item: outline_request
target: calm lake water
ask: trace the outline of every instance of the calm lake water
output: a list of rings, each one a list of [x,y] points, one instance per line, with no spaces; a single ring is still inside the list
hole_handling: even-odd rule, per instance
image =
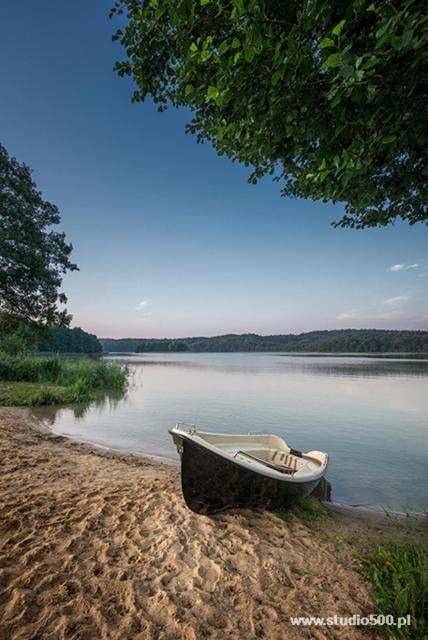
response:
[[[33,413],[63,434],[120,449],[158,456],[172,461],[179,460],[167,430],[178,421],[196,423],[201,429],[223,432],[274,432],[285,438],[291,446],[304,450],[317,449],[330,453],[330,464],[327,477],[332,486],[332,499],[340,502],[399,510],[426,511],[428,506],[428,359],[423,359],[245,353],[241,354],[137,354],[112,356],[108,359],[129,365],[131,373],[130,385],[125,397],[104,399],[84,407],[40,408]]]

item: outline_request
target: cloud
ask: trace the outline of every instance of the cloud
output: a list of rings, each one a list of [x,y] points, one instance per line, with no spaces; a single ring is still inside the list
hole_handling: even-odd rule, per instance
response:
[[[145,309],[150,305],[150,301],[148,300],[143,300],[139,302],[135,308],[136,311],[140,311]]]
[[[349,319],[357,317],[355,313],[349,313],[345,312],[340,314],[339,313],[338,319],[341,320]]]
[[[391,272],[399,272],[404,270],[408,270],[417,268],[419,265],[416,263],[407,265],[403,263],[404,264],[395,264],[390,267],[386,269],[386,271]]]
[[[402,295],[400,295],[383,300],[382,304],[389,306],[394,306],[402,303],[407,301],[409,299],[408,296]]]

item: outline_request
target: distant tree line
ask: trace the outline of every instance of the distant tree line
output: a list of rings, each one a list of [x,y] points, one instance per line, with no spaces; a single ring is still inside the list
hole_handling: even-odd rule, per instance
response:
[[[177,352],[190,351],[189,346],[186,342],[181,340],[176,340],[161,339],[157,340],[144,340],[136,347],[135,351],[139,353],[142,352]]]
[[[95,335],[86,332],[79,328],[70,329],[63,327],[56,326],[47,328],[45,335],[38,345],[38,352],[68,353],[100,353],[102,350],[102,346]]]
[[[17,355],[32,352],[67,353],[102,353],[102,346],[95,335],[86,332],[80,328],[71,329],[61,326],[48,326],[33,322],[18,316],[13,315],[0,311],[0,351],[12,355]]]
[[[428,352],[428,331],[367,330],[347,330],[318,331],[299,334],[293,334],[262,336],[255,334],[244,334],[240,335],[232,334],[210,337],[198,337],[178,339],[141,339],[135,338],[117,339],[99,339],[104,351],[148,353],[157,352],[258,352],[266,351],[307,352],[356,352],[361,353],[412,352]]]

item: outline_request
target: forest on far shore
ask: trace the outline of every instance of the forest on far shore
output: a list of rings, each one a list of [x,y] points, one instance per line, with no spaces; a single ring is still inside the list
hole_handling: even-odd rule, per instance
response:
[[[55,327],[53,326],[48,328],[45,335],[39,343],[37,349],[39,352],[60,353],[101,353],[102,347],[96,336],[85,331],[77,327],[72,329],[64,327]]]
[[[409,352],[428,353],[428,331],[358,329],[347,329],[343,330],[317,331],[306,333],[262,336],[255,334],[232,334],[210,337],[194,337],[174,339],[155,339],[133,338],[116,339],[100,338],[99,340],[105,352],[259,352],[267,351],[310,352],[375,353],[398,353]]]

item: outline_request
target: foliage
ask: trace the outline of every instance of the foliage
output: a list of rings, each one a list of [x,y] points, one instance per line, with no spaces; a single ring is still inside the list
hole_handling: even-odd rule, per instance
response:
[[[78,269],[70,260],[71,245],[66,243],[64,234],[50,229],[60,223],[60,214],[56,206],[44,200],[32,179],[29,167],[10,157],[4,147],[0,143],[0,310],[24,318],[30,322],[67,324],[69,320],[66,310],[59,310],[58,305],[66,302],[66,295],[58,291],[62,281],[62,276],[66,271]]]
[[[34,348],[36,343],[42,332],[42,328],[22,318],[2,312],[0,312],[0,352],[5,352],[11,355],[16,355],[27,352]]]
[[[96,336],[88,333],[79,328],[70,329],[65,327],[56,327],[48,327],[45,335],[38,345],[38,351],[42,352],[57,353],[98,353],[102,351],[102,347]]]
[[[397,617],[411,615],[411,625],[399,628],[386,626],[382,629],[387,636],[399,640],[420,640],[428,638],[428,543],[395,542],[390,544],[378,544],[372,552],[362,557],[363,568],[362,575],[373,583],[373,598],[377,613]]]
[[[142,340],[134,350],[139,353],[148,352],[181,352],[188,351],[189,348],[185,341],[181,340],[176,340],[161,339],[157,340]]]
[[[200,141],[210,141],[218,153],[253,167],[251,183],[268,173],[283,183],[283,195],[346,203],[346,214],[336,225],[358,227],[384,226],[398,217],[413,223],[427,220],[428,172],[426,153],[428,134],[426,111],[426,78],[428,74],[428,17],[422,0],[393,0],[387,3],[364,0],[293,2],[268,2],[264,0],[208,0],[181,2],[165,0],[118,0],[110,13],[119,17],[120,27],[112,37],[123,45],[127,57],[114,65],[118,75],[132,77],[137,85],[132,100],[137,103],[151,96],[161,112],[169,104],[189,108],[194,116],[187,128]]]
[[[255,334],[230,334],[221,336],[185,338],[179,340],[130,338],[124,339],[99,339],[104,351],[119,352],[160,352],[179,351],[202,352],[234,352],[269,351],[302,352],[355,352],[364,353],[407,352],[423,352],[428,353],[428,332],[424,331],[364,330],[345,329],[344,330],[321,331],[298,334],[263,336]]]
[[[5,352],[14,355],[36,350],[46,353],[66,353],[70,354],[81,353],[98,353],[102,351],[102,347],[95,335],[88,333],[77,327],[72,329],[58,326],[43,326],[14,315],[0,312],[0,352]]]
[[[37,383],[27,383],[23,382],[17,383],[8,383],[0,382],[0,406],[36,406],[48,404],[62,404],[72,401],[67,389],[60,386],[48,385]]]
[[[116,390],[123,392],[126,388],[128,369],[104,361],[87,358],[75,358],[32,356],[25,356],[13,357],[6,354],[0,354],[0,380],[1,386],[0,403],[12,405],[19,404],[43,404],[69,402],[82,402],[94,399],[94,391]]]

